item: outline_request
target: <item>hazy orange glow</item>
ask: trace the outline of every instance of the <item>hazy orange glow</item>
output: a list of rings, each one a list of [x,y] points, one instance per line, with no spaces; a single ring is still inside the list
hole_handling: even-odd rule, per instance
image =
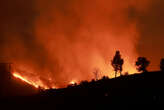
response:
[[[61,88],[65,87],[70,84],[74,84],[84,80],[91,81],[92,79],[96,79],[96,75],[94,74],[95,68],[99,70],[97,74],[97,79],[101,79],[103,76],[107,76],[110,78],[114,78],[114,70],[111,65],[111,61],[115,54],[116,50],[119,50],[124,60],[123,71],[122,73],[128,72],[129,74],[133,74],[137,72],[135,66],[135,62],[138,56],[137,50],[137,45],[139,41],[140,35],[138,31],[138,26],[137,22],[135,18],[139,12],[145,11],[147,4],[147,0],[138,1],[128,0],[125,2],[121,0],[52,0],[34,0],[35,2],[34,10],[31,11],[36,13],[32,14],[36,16],[31,17],[31,21],[27,21],[27,23],[21,22],[16,34],[15,31],[11,31],[12,33],[5,35],[13,36],[11,40],[4,40],[7,41],[11,41],[6,43],[5,50],[7,56],[11,56],[11,61],[14,65],[14,72],[13,76],[22,80],[38,88],[50,89],[51,88]],[[23,26],[27,28],[21,30]],[[23,24],[29,24],[26,26]],[[25,19],[27,19],[25,15]],[[18,54],[18,50],[20,50]]]

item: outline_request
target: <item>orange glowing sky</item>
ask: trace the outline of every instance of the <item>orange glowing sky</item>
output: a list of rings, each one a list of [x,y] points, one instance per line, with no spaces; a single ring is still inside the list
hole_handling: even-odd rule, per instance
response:
[[[121,54],[124,59],[125,63],[123,67],[123,73],[128,72],[131,74],[136,73],[135,62],[138,56],[145,56],[152,62],[148,70],[158,70],[160,60],[164,55],[164,48],[163,43],[164,39],[163,35],[164,17],[164,8],[163,10],[164,0],[126,0],[126,2],[122,0],[44,0],[30,0],[26,1],[18,0],[6,0],[4,1],[0,1],[0,12],[2,13],[0,19],[0,48],[1,50],[0,61],[8,61],[14,63],[14,71],[18,74],[14,74],[14,76],[21,79],[30,84],[40,86],[46,88],[63,87],[73,81],[90,80],[96,77],[93,74],[95,68],[100,70],[99,74],[99,78],[105,75],[113,79],[114,75],[113,69],[111,66],[111,62],[116,50],[120,50]]]

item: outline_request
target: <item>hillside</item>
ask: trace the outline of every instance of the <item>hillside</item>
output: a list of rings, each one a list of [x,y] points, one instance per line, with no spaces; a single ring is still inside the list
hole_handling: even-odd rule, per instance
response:
[[[80,105],[89,106],[99,106],[104,105],[102,106],[107,106],[111,104],[163,104],[164,99],[163,94],[164,85],[164,81],[163,79],[164,73],[162,72],[156,71],[158,72],[150,72],[141,74],[137,74],[128,76],[124,76],[112,79],[110,79],[106,77],[102,78],[101,80],[88,82],[86,81],[81,82],[80,85],[72,85],[62,89],[54,89],[43,91],[35,95],[18,97],[11,98],[3,101],[18,103],[29,104],[37,104],[46,103],[52,105],[56,107],[63,105],[77,105],[82,106]]]
[[[33,94],[37,94],[38,92],[38,90],[34,87],[23,81],[12,76],[8,73],[10,76],[7,78],[0,81],[1,82],[0,86],[1,84],[0,89],[0,99],[3,98],[8,98],[10,99],[12,97],[25,96],[29,96]]]
[[[45,91],[41,93],[41,96],[48,97],[52,100],[56,100],[57,98],[62,99],[62,97],[64,101],[65,97],[85,97],[86,101],[90,98],[93,102],[92,103],[132,103],[130,104],[139,103],[162,103],[164,97],[163,96],[164,81],[163,79],[164,73],[162,72],[147,72],[149,73],[137,74],[128,76],[124,76],[113,79],[109,79],[104,77],[103,79],[97,81],[87,82],[83,81],[80,85],[74,86],[68,86],[68,87],[64,89],[52,90]],[[93,101],[95,101],[94,99],[97,98],[102,98],[106,100],[96,100],[96,102]]]

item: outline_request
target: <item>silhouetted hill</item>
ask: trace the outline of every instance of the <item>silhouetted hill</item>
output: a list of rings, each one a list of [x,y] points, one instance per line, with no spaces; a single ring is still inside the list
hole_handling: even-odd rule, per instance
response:
[[[69,87],[63,89],[49,90],[45,91],[40,94],[40,96],[48,97],[52,100],[61,99],[65,100],[65,97],[82,97],[87,99],[85,100],[91,99],[93,103],[119,103],[162,103],[163,99],[164,77],[164,72],[160,72],[156,71],[158,72],[151,72],[139,74],[132,75],[128,76],[124,76],[112,79],[109,79],[105,77],[103,79],[96,81],[87,82],[87,81],[82,82],[80,85],[74,86],[67,86]],[[103,98],[107,99],[107,101],[101,100],[97,100],[95,101],[96,98]]]
[[[1,85],[0,83],[1,87],[0,85],[0,98],[8,98],[20,96],[29,96],[33,94],[37,94],[38,92],[38,90],[34,87],[21,80],[16,78],[11,75],[11,73],[8,73],[8,76],[9,74],[11,76],[0,81]],[[7,73],[4,73],[6,74],[7,74]]]
[[[164,99],[163,95],[164,81],[164,73],[159,71],[156,72],[149,72],[140,74],[136,74],[127,76],[122,76],[117,78],[111,79],[110,79],[106,77],[102,78],[101,80],[88,82],[86,81],[81,82],[79,85],[72,86],[68,86],[67,88],[58,89],[54,89],[43,91],[42,90],[39,94],[26,97],[19,97],[11,98],[12,102],[22,103],[35,104],[39,102],[39,104],[43,103],[47,103],[54,106],[60,106],[67,107],[63,105],[76,105],[82,106],[81,105],[97,106],[104,105],[102,106],[107,106],[111,104],[159,104],[163,103],[163,99]]]
[[[36,94],[38,90],[32,86],[28,84],[21,80],[14,77],[13,76],[11,73],[12,69],[11,66],[12,68],[11,64],[12,65],[11,63],[0,63],[0,99],[3,98],[8,98],[6,97],[11,98],[13,96],[25,96],[29,95],[28,96],[32,94]]]

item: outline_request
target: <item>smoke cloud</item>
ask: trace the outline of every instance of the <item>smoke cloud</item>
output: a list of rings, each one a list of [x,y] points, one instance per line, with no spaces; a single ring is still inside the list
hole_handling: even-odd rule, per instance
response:
[[[26,1],[16,0],[13,1],[5,0],[2,7],[4,9],[1,19],[1,24],[0,28],[1,30],[0,47],[2,54],[1,60],[8,60],[14,63],[15,70],[29,80],[41,86],[46,86],[47,88],[56,87],[62,87],[66,85],[71,81],[91,80],[95,77],[93,73],[95,69],[100,69],[99,77],[106,75],[106,76],[113,77],[113,69],[111,66],[111,62],[116,50],[120,50],[125,62],[124,67],[124,72],[132,73],[136,72],[134,63],[138,54],[136,49],[140,36],[138,28],[138,17],[139,13],[146,13],[149,8],[151,0],[144,0],[140,1],[128,0],[125,1],[121,0],[30,0]]]

